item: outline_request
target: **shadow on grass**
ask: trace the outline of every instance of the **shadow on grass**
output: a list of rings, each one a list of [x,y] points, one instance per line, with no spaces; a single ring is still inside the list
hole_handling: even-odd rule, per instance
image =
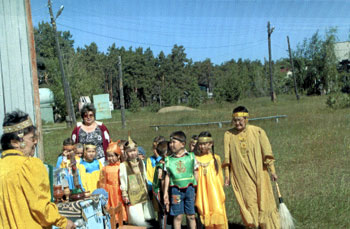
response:
[[[229,228],[232,229],[245,229],[245,226],[241,224],[233,223],[229,223]]]
[[[229,229],[245,229],[245,226],[241,224],[233,223],[229,223]],[[186,229],[189,228],[185,225],[182,225],[181,228],[182,229]]]

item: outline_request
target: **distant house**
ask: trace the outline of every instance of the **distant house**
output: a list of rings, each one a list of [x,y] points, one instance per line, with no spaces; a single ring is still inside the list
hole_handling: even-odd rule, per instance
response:
[[[213,92],[210,92],[209,87],[207,85],[203,84],[199,84],[200,89],[201,91],[205,91],[207,94],[207,98],[213,98]]]
[[[280,72],[283,73],[287,74],[286,75],[286,78],[288,78],[292,77],[292,71],[290,69],[283,66],[280,67]]]
[[[350,71],[350,42],[348,41],[344,42],[339,42],[335,43],[334,49],[336,58],[338,62],[338,68],[339,70]]]

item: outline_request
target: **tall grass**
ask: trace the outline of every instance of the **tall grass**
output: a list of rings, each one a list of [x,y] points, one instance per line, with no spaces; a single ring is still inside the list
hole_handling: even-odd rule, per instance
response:
[[[234,104],[226,103],[218,104],[210,102],[201,106],[195,111],[178,112],[162,114],[154,113],[144,110],[135,114],[127,112],[127,128],[122,130],[119,111],[113,111],[113,119],[105,121],[113,140],[126,139],[128,130],[131,130],[132,138],[145,148],[150,156],[152,139],[158,135],[169,136],[172,131],[183,130],[189,138],[194,134],[204,131],[210,131],[214,137],[216,153],[223,157],[223,136],[225,131],[231,127],[227,125],[220,128],[216,125],[184,127],[176,127],[160,128],[158,132],[148,126],[158,124],[188,123],[230,120],[232,109],[238,105],[245,105],[250,111],[251,117],[258,117],[284,114],[288,116],[277,123],[273,120],[253,121],[249,124],[257,125],[265,129],[271,142],[276,159],[275,164],[281,190],[285,203],[297,221],[297,228],[350,228],[350,124],[349,109],[337,110],[331,110],[325,105],[326,97],[302,97],[300,101],[296,101],[294,96],[279,96],[277,103],[272,103],[269,98],[245,99]],[[63,129],[44,134],[45,159],[48,163],[55,164],[57,156],[61,150],[63,140],[70,136],[72,129]],[[243,224],[239,212],[231,187],[225,188],[227,214],[231,225],[238,224]]]

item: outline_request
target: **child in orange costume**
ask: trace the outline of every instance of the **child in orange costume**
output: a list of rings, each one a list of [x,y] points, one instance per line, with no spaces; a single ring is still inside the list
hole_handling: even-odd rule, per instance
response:
[[[109,196],[108,201],[108,208],[113,207],[117,207],[120,202],[123,208],[123,221],[127,222],[127,215],[125,206],[122,200],[122,196],[120,188],[119,175],[120,158],[122,153],[120,147],[118,146],[118,142],[113,142],[109,143],[107,150],[107,159],[109,164],[102,169],[99,182],[99,187],[104,189],[108,192]],[[118,219],[118,214],[115,215],[116,219]]]

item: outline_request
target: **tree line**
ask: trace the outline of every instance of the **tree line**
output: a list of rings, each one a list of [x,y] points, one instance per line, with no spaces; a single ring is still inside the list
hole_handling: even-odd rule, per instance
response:
[[[148,107],[153,111],[157,111],[161,107],[181,104],[196,107],[208,99],[207,92],[212,93],[214,99],[218,102],[224,101],[233,102],[245,97],[258,97],[270,95],[269,89],[268,65],[258,60],[240,59],[236,60],[232,59],[220,64],[213,64],[209,58],[202,61],[194,61],[187,57],[184,46],[175,44],[167,56],[162,50],[159,54],[155,55],[150,48],[145,49],[141,47],[119,47],[114,43],[110,45],[105,53],[100,51],[94,42],[81,48],[73,49],[74,39],[69,31],[59,31],[59,40],[63,56],[65,69],[71,89],[74,105],[78,104],[79,96],[90,96],[103,93],[109,93],[115,107],[119,107],[118,55],[122,60],[123,85],[126,108],[136,112],[140,107]],[[336,29],[329,29],[322,37],[317,30],[311,38],[307,38],[297,46],[292,55],[294,60],[296,80],[300,94],[315,95],[326,94],[346,88],[348,73],[337,69],[338,64],[334,52],[334,45],[336,41]],[[42,21],[34,30],[39,80],[40,87],[48,87],[54,92],[56,111],[64,118],[66,114],[64,97],[61,80],[53,30],[50,24]],[[274,89],[277,94],[284,94],[293,93],[293,78],[287,72],[291,69],[288,58],[282,58],[273,62]]]

